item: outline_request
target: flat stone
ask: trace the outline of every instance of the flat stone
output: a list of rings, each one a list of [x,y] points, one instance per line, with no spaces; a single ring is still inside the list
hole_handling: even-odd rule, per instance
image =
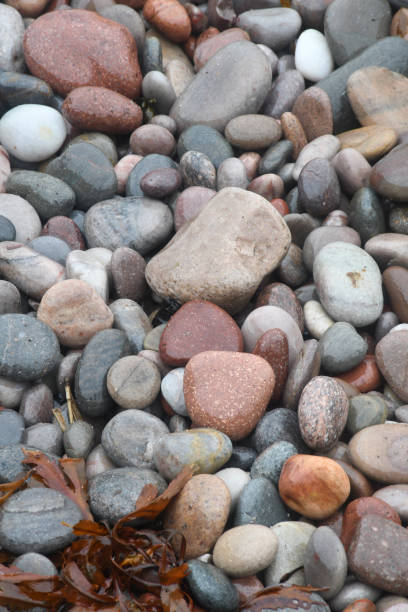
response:
[[[123,467],[114,469],[98,474],[91,479],[89,487],[89,499],[90,507],[97,519],[108,521],[112,526],[122,517],[134,511],[136,502],[144,486],[148,484],[157,488],[158,494],[162,493],[166,489],[166,484],[162,477],[151,469],[143,469],[131,467]]]
[[[329,96],[332,104],[334,123],[334,133],[341,132],[357,127],[354,114],[351,107],[346,94],[346,86],[348,78],[356,71],[367,66],[373,66],[383,67],[393,71],[404,75],[408,74],[408,46],[405,40],[390,36],[378,41],[363,51],[356,57],[350,60],[338,68],[326,78],[318,82],[318,87],[324,89]]]
[[[269,528],[262,525],[249,525],[235,527],[228,530],[217,540],[213,553],[213,559],[215,566],[220,568],[229,576],[236,578],[251,576],[255,574],[269,566],[276,554],[278,546],[278,540],[276,536]]]
[[[202,427],[213,427],[226,434],[233,440],[238,440],[247,436],[254,428],[263,414],[270,399],[275,381],[273,370],[265,360],[254,355],[221,351],[207,351],[194,356],[187,364],[184,381],[184,393],[187,410],[190,417],[194,423]],[[249,386],[244,372],[252,372]]]
[[[82,516],[80,511],[74,502],[55,490],[41,487],[28,489],[14,493],[2,506],[0,514],[0,541],[2,547],[17,555],[29,552],[36,552],[46,554],[52,553],[67,547],[74,539],[74,534],[71,527],[81,520]]]
[[[56,110],[47,106],[35,104],[24,104],[13,108],[4,114],[0,120],[0,142],[6,149],[10,153],[23,162],[39,162],[47,159],[58,151],[66,138],[67,130],[62,115]]]
[[[91,207],[85,218],[85,233],[89,247],[105,247],[114,250],[120,247],[131,247],[143,255],[157,248],[168,238],[172,229],[172,215],[168,206],[159,201],[144,197],[110,198]]]
[[[354,537],[355,532],[361,518],[367,515],[377,515],[392,521],[398,525],[401,525],[401,520],[397,512],[382,499],[374,497],[361,497],[349,503],[346,508],[343,517],[341,539],[346,551],[347,551]]]
[[[230,458],[232,451],[232,445],[230,439],[224,434],[214,429],[208,428],[198,428],[182,432],[175,432],[164,435],[158,439],[154,446],[153,460],[157,470],[166,480],[171,481],[180,473],[184,466],[194,464],[197,468],[196,473],[213,473],[220,469]]]
[[[117,181],[113,166],[101,150],[89,143],[84,142],[71,144],[60,156],[52,160],[46,167],[46,172],[68,184],[75,192],[77,209],[87,211],[94,203],[109,199],[116,193]]]
[[[53,286],[44,294],[38,310],[37,319],[47,324],[56,334],[62,345],[72,347],[81,347],[86,345],[97,332],[112,327],[113,321],[113,315],[102,299],[92,287],[82,280],[73,279],[64,281]]]
[[[389,4],[386,0],[364,0],[357,10],[352,0],[338,0],[332,7],[330,3],[325,14],[324,23],[324,31],[337,65],[341,66],[367,48],[388,35],[391,22],[391,12]]]
[[[38,379],[52,371],[58,363],[59,357],[59,344],[57,338],[51,329],[40,321],[26,315],[16,314],[6,314],[0,316],[0,353],[1,357],[0,368],[0,375],[18,381],[29,381]],[[11,345],[8,338],[14,338]]]
[[[209,552],[223,531],[227,520],[230,507],[230,493],[222,480],[212,474],[201,474],[192,477],[186,484],[181,491],[170,503],[164,512],[163,521],[164,529],[174,529],[180,532],[186,539],[185,559],[193,559],[202,554]]]
[[[179,3],[169,6],[158,4],[156,0],[148,0],[143,6],[143,16],[148,21],[167,38],[171,41],[176,43],[185,42],[189,37],[191,33],[191,24],[189,16],[184,6]]]
[[[237,188],[229,188],[223,190],[208,203],[198,216],[183,232],[179,232],[167,246],[149,262],[146,268],[146,279],[153,290],[162,297],[171,298],[184,302],[194,299],[206,299],[232,312],[240,310],[251,298],[262,278],[279,264],[289,245],[290,237],[286,224],[278,212],[261,197]],[[211,253],[211,270],[202,254],[205,243],[205,252]],[[173,261],[179,262],[176,275]],[[216,230],[213,224],[215,215],[217,219]],[[228,267],[228,280],[224,275]]]
[[[294,40],[301,26],[301,19],[299,15],[295,10],[288,8],[261,8],[259,9],[251,10],[240,13],[236,25],[249,33],[253,42],[264,44],[276,51],[283,49]]]
[[[3,71],[14,71],[19,72],[24,69],[24,55],[23,51],[24,23],[20,13],[14,8],[3,3],[0,8],[0,38],[1,42],[0,49],[0,69]]]
[[[408,483],[408,470],[404,459],[408,436],[408,425],[403,423],[393,424],[385,423],[366,428],[354,435],[349,444],[351,456],[354,465],[367,476],[373,480],[390,484],[401,484]]]
[[[391,521],[379,516],[370,514],[362,518],[356,530],[349,548],[348,557],[350,568],[357,577],[364,582],[383,589],[388,592],[400,595],[408,595],[408,581],[405,566],[405,559],[408,552],[408,533],[405,529]],[[381,538],[377,537],[380,532]]]
[[[109,394],[116,403],[123,409],[144,409],[154,402],[159,393],[160,389],[161,376],[157,367],[152,362],[135,355],[131,355],[120,359],[113,364],[109,370],[107,376],[107,387]]]
[[[304,388],[299,401],[298,408],[299,427],[303,438],[309,447],[318,451],[327,451],[337,442],[347,422],[348,408],[348,399],[346,394],[339,383],[327,376],[316,376]]]
[[[380,274],[377,264],[367,253],[355,245],[347,243],[335,242],[326,245],[318,254],[313,264],[313,274],[319,296],[323,306],[330,316],[339,321],[345,321],[359,327],[373,323],[381,314],[383,302]]]
[[[348,497],[350,492],[350,483],[348,477],[344,471],[336,462],[329,458],[300,454],[289,458],[282,469],[279,482],[279,492],[282,499],[290,508],[311,519],[323,519],[328,517],[336,511],[345,501]]]
[[[290,574],[304,565],[307,545],[316,528],[311,524],[301,521],[283,521],[272,526],[272,531],[278,539],[278,549],[275,559],[267,569],[265,573],[265,585],[270,586],[274,586],[279,584]]]
[[[331,102],[326,92],[318,87],[314,86],[308,88],[298,96],[293,106],[292,111],[299,119],[303,127],[308,141],[311,141],[323,135],[333,133],[333,120]]]
[[[275,328],[281,329],[287,336],[289,348],[289,367],[291,367],[298,353],[301,349],[303,345],[303,338],[295,319],[281,308],[274,306],[262,306],[252,311],[246,318],[242,326],[242,330],[246,351],[253,351],[257,342],[260,338],[267,330]]]
[[[320,526],[313,532],[306,548],[304,566],[306,584],[316,587],[328,587],[328,590],[322,591],[322,596],[327,600],[332,599],[341,589],[345,582],[347,574],[347,557],[342,543],[338,537],[329,526]]]
[[[87,344],[78,363],[75,378],[75,397],[81,412],[88,416],[99,416],[105,414],[113,405],[106,386],[106,376],[109,369],[118,359],[131,353],[131,349],[125,333],[117,329],[106,329],[96,333]]]
[[[189,359],[200,352],[211,350],[222,351],[243,351],[243,341],[241,332],[237,325],[230,315],[216,305],[204,300],[193,300],[183,305],[170,319],[160,339],[160,356],[165,363],[174,366],[186,365]]]
[[[143,113],[140,107],[123,95],[105,87],[86,86],[73,89],[66,97],[61,109],[64,117],[75,127],[80,130],[98,131],[110,134],[126,134],[131,132],[141,124],[143,119]]]
[[[379,125],[371,125],[347,131],[336,135],[340,141],[342,149],[347,148],[354,148],[360,153],[369,161],[376,160],[390,151],[398,143],[398,135],[396,131],[390,127]]]
[[[230,119],[239,115],[258,112],[265,99],[271,80],[271,67],[264,53],[252,43],[245,41],[233,43],[222,49],[207,62],[204,70],[198,73],[176,101],[170,112],[170,116],[175,119],[180,131],[194,124],[208,125],[222,131]],[[245,79],[242,78],[245,73]]]
[[[270,527],[282,521],[287,520],[288,516],[287,510],[281,500],[276,486],[267,478],[260,476],[251,479],[244,487],[238,499],[233,516],[233,525],[238,526],[250,524],[255,524]]]
[[[25,170],[17,170],[12,173],[8,179],[6,185],[7,192],[21,197],[27,200],[34,208],[43,220],[47,220],[52,217],[59,215],[68,215],[73,209],[75,205],[75,194],[69,185],[59,179],[43,173]]]
[[[248,114],[235,117],[229,121],[225,128],[225,136],[228,142],[233,146],[242,150],[255,151],[261,149],[265,149],[280,140],[282,133],[281,127],[277,120],[265,115],[255,114]]]
[[[73,11],[56,11],[48,13],[35,20],[26,32],[24,40],[24,49],[25,59],[31,73],[36,76],[43,79],[59,94],[66,95],[74,88],[88,85],[108,88],[118,92],[132,99],[139,96],[142,77],[138,63],[136,43],[129,30],[124,26],[90,11],[75,10]],[[47,35],[44,41],[44,31]],[[116,53],[119,47],[121,53]]]
[[[232,582],[225,574],[225,573],[210,563],[206,563],[197,559],[194,559],[188,562],[188,572],[186,580],[194,599],[200,606],[204,606],[213,612],[235,612],[239,604],[238,594],[237,590]]]

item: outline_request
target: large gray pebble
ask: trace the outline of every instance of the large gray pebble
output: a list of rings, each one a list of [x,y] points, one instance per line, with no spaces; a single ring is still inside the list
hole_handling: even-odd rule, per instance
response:
[[[67,217],[74,207],[76,199],[73,189],[66,183],[58,178],[44,173],[26,170],[17,170],[12,173],[7,180],[6,187],[7,192],[20,196],[28,201],[35,209],[43,221],[45,221],[54,216],[62,215]]]
[[[302,21],[298,12],[289,8],[264,8],[266,9],[251,10],[241,13],[238,18],[236,25],[249,33],[253,42],[263,44],[271,48],[275,51],[281,50],[294,40],[301,27]]]
[[[239,602],[238,593],[232,582],[221,570],[210,563],[205,563],[197,559],[188,562],[189,571],[186,580],[194,599],[200,606],[204,606],[206,610],[211,610],[211,612],[236,612]]]

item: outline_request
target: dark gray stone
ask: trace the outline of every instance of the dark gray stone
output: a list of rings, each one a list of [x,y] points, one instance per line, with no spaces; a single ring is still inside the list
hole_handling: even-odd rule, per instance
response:
[[[386,224],[382,205],[380,199],[372,188],[364,187],[355,192],[350,204],[349,225],[358,232],[361,238],[362,244],[377,234],[381,234],[386,232]]]
[[[165,490],[167,485],[165,481],[158,473],[148,469],[141,469],[128,467],[109,470],[97,475],[91,479],[89,486],[89,499],[90,507],[92,512],[98,520],[106,520],[111,524],[115,523],[124,516],[134,511],[136,502],[143,488],[147,484],[153,484],[157,489],[159,494]]]
[[[233,149],[229,143],[219,131],[209,126],[203,125],[195,125],[186,129],[180,134],[177,145],[177,152],[179,159],[188,151],[192,150],[200,152],[207,156],[217,169],[224,160],[234,156]]]
[[[321,365],[326,372],[334,376],[348,371],[358,365],[363,360],[367,353],[367,342],[360,336],[352,325],[346,322],[337,322],[324,333],[319,342],[319,349],[321,357]]]
[[[290,69],[282,73],[274,82],[264,101],[262,112],[269,116],[279,119],[284,112],[291,111],[296,100],[305,88],[305,83],[304,78],[301,73],[294,69]]]
[[[258,424],[253,435],[253,440],[256,450],[260,453],[275,442],[284,440],[290,442],[301,452],[306,448],[301,435],[299,427],[297,413],[290,409],[286,408],[277,408],[264,415]]]
[[[93,145],[86,142],[72,144],[58,157],[50,162],[45,169],[47,173],[62,180],[70,186],[76,195],[77,208],[87,211],[93,204],[113,197],[117,189],[117,180],[112,164],[100,149]]]
[[[277,7],[279,8],[268,8],[251,10],[241,13],[236,22],[236,26],[241,28],[248,32],[253,42],[266,45],[276,51],[282,50],[290,44],[296,37],[301,27],[302,21],[298,12],[289,8]]]
[[[55,490],[46,488],[30,488],[13,494],[0,509],[0,543],[1,547],[15,554],[21,554],[29,552],[35,552],[45,554],[53,553],[68,546],[74,539],[74,534],[70,526],[79,522],[82,518],[81,512],[74,502]]]
[[[28,246],[37,252],[55,261],[63,266],[65,266],[66,259],[72,248],[63,240],[55,236],[50,235],[46,236],[38,236],[28,243]]]
[[[293,144],[288,140],[282,140],[267,149],[260,162],[258,169],[258,174],[274,173],[276,174],[291,158],[293,151]]]
[[[195,601],[204,608],[213,612],[237,612],[239,604],[238,592],[228,577],[218,568],[209,563],[205,563],[197,559],[188,561],[189,572],[187,575],[186,580]]]
[[[93,336],[86,346],[78,363],[75,378],[75,395],[80,411],[86,416],[99,416],[105,414],[113,406],[113,402],[108,393],[106,383],[106,377],[109,369],[119,358],[132,353],[126,334],[122,331],[115,329],[107,329],[99,332]]]
[[[0,97],[11,107],[26,104],[37,104],[50,106],[54,106],[53,93],[52,89],[45,81],[33,76],[16,72],[0,71]]]
[[[103,448],[113,462],[119,466],[129,466],[142,469],[154,469],[154,463],[153,459],[155,444],[161,437],[169,433],[169,431],[165,423],[158,418],[141,410],[133,409],[120,412],[116,415],[108,422],[103,431],[101,440]]]
[[[16,444],[22,441],[25,429],[24,420],[19,413],[11,409],[4,409],[0,411],[0,448],[12,444]]]
[[[85,235],[89,247],[105,247],[113,251],[120,247],[130,247],[142,254],[146,254],[156,249],[168,240],[173,228],[173,218],[170,208],[162,202],[144,197],[131,197],[119,198],[103,201],[91,207],[86,214],[85,223]]]
[[[332,105],[335,134],[355,128],[359,126],[347,97],[346,90],[347,81],[353,72],[361,68],[372,65],[386,68],[404,75],[408,76],[408,41],[398,37],[386,37],[366,49],[356,57],[337,69],[324,79],[318,82],[316,86],[324,90],[328,95]]]
[[[14,241],[16,236],[16,229],[13,223],[6,217],[0,214],[0,242],[5,241]]]
[[[271,8],[281,7],[281,3],[280,0],[233,0],[233,7],[237,15],[246,11],[258,9]]]
[[[62,180],[48,174],[26,170],[18,170],[11,173],[6,183],[6,188],[7,192],[20,196],[28,201],[35,209],[43,221],[47,221],[49,218],[60,215],[67,216],[73,209],[75,205],[75,194],[72,188]]]
[[[341,190],[339,180],[335,171],[329,160],[320,158],[316,158],[308,162],[301,170],[298,181],[299,199],[306,212],[317,217],[325,216],[339,207]]]
[[[143,74],[146,74],[151,71],[158,71],[163,72],[162,55],[162,50],[160,40],[153,36],[145,38],[142,55],[142,60]]]
[[[143,196],[144,194],[140,184],[141,179],[148,173],[154,170],[166,168],[171,168],[178,169],[178,164],[169,157],[168,156],[154,153],[145,156],[132,170],[129,175],[126,186],[126,196]]]
[[[265,449],[256,459],[252,465],[251,470],[251,478],[265,477],[272,481],[277,486],[279,482],[280,475],[283,465],[288,458],[293,455],[298,454],[298,450],[292,443],[285,441],[278,441]]]
[[[58,339],[52,330],[45,324],[30,316],[18,314],[6,314],[0,316],[0,375],[18,381],[31,381],[41,378],[53,370],[59,362],[60,352]]]
[[[257,456],[256,450],[245,446],[233,446],[232,452],[231,456],[229,460],[224,466],[224,468],[228,468],[233,467],[239,468],[245,471],[249,471],[253,463]]]
[[[289,516],[274,484],[268,479],[264,477],[258,477],[250,480],[242,491],[238,499],[233,518],[233,525],[236,526],[248,524],[258,524],[270,527],[277,523],[288,520]]]

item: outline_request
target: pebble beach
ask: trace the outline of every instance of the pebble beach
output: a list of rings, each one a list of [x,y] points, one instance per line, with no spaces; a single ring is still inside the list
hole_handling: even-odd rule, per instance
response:
[[[408,612],[408,0],[398,0],[78,0],[6,0],[0,4],[0,611],[107,612]]]

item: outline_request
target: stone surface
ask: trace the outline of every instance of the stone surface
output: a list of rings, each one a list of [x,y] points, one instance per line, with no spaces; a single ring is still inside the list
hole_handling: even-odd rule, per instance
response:
[[[13,7],[2,4],[0,7],[0,24],[1,22],[0,37],[1,42],[0,51],[0,69],[3,71],[14,71],[19,72],[23,70],[24,64],[23,43],[24,31],[24,23],[22,18],[18,11]]]
[[[324,159],[316,158],[307,163],[301,170],[298,181],[299,199],[306,212],[314,216],[323,216],[338,208],[340,201],[340,184],[335,170],[333,166],[328,160]]]
[[[348,410],[348,399],[346,394],[339,383],[327,376],[318,376],[311,379],[305,387],[299,399],[298,410],[299,425],[302,436],[307,445],[314,450],[321,452],[329,450],[338,440],[347,422]]]
[[[307,163],[317,158],[331,160],[337,153],[340,147],[340,142],[336,137],[330,134],[326,134],[316,138],[310,142],[303,148],[298,157],[294,166],[292,175],[295,180],[298,180],[302,170]]]
[[[136,251],[128,247],[119,247],[113,252],[111,264],[112,279],[116,294],[118,298],[125,298],[133,300],[137,302],[142,299],[146,291],[147,287],[144,274],[146,264],[143,257]]]
[[[201,69],[214,54],[222,48],[233,42],[236,42],[240,40],[250,40],[249,34],[240,28],[236,28],[234,27],[221,32],[197,45],[194,52],[194,64],[197,71]]]
[[[35,552],[46,554],[55,552],[69,545],[75,539],[71,526],[76,524],[82,518],[78,507],[70,500],[60,493],[52,489],[42,488],[36,488],[18,492],[5,502],[0,512],[0,539],[2,547],[16,554]]]
[[[93,448],[95,435],[94,429],[91,424],[84,421],[76,421],[70,425],[64,433],[63,438],[64,449],[68,457],[79,458],[85,459]]]
[[[120,359],[113,364],[109,370],[107,376],[107,388],[110,395],[115,402],[123,409],[141,409],[146,408],[153,403],[159,393],[161,378],[158,368],[151,362],[138,356],[131,355]]]
[[[278,485],[280,474],[284,464],[289,457],[297,454],[297,448],[292,443],[282,440],[273,443],[257,456],[251,468],[251,478],[265,477],[272,481],[276,485]]]
[[[170,116],[175,119],[180,131],[192,125],[198,124],[207,125],[222,131],[230,119],[239,115],[258,112],[267,94],[271,80],[271,67],[264,53],[252,43],[245,41],[240,41],[223,48],[206,63],[205,70],[199,72],[175,102],[170,112]],[[245,79],[241,78],[245,73]]]
[[[75,10],[73,11],[54,11],[43,15],[32,23],[25,35],[24,42],[25,59],[32,74],[45,80],[59,94],[66,95],[74,88],[87,85],[110,88],[132,99],[139,96],[142,77],[138,63],[136,43],[129,30],[124,26],[89,11]],[[115,52],[120,47],[120,53]],[[44,31],[47,35],[44,40]]]
[[[89,284],[81,280],[72,279],[58,283],[49,289],[42,298],[38,311],[37,318],[47,324],[55,333],[62,345],[70,347],[84,347],[94,335],[101,330],[110,328],[113,323],[113,315],[102,299]]]
[[[383,299],[379,269],[374,260],[363,250],[352,244],[335,242],[325,246],[318,254],[313,264],[313,274],[319,296],[323,306],[330,316],[339,321],[345,321],[359,327],[372,323],[380,316],[383,305]]]
[[[184,393],[187,410],[190,417],[197,425],[204,427],[213,427],[228,435],[231,439],[236,440],[242,439],[252,431],[265,411],[273,390],[275,378],[272,369],[265,360],[254,355],[222,351],[207,351],[194,356],[187,364],[184,380]],[[246,377],[251,371],[251,378]]]
[[[119,466],[129,466],[140,469],[154,469],[153,453],[156,441],[169,432],[165,423],[158,418],[141,410],[132,409],[120,412],[110,419],[103,430],[101,439],[102,445],[107,454],[114,463]]]
[[[234,585],[222,571],[210,563],[206,563],[197,559],[194,559],[188,562],[188,572],[186,580],[195,600],[199,605],[215,612],[235,612],[239,604],[238,593]]]
[[[337,135],[341,143],[341,148],[354,148],[360,153],[369,161],[376,160],[390,151],[398,143],[398,136],[395,130],[388,127],[377,125],[371,125],[364,127],[358,128],[354,130],[350,130]]]
[[[26,243],[32,240],[40,234],[41,230],[41,221],[34,207],[25,199],[17,195],[5,193],[0,193],[0,215],[13,224],[15,232],[15,238],[16,242]]]
[[[247,577],[255,574],[269,566],[276,554],[278,546],[278,540],[275,534],[269,528],[262,525],[242,525],[228,530],[218,538],[213,553],[213,563],[222,570],[229,576],[236,578]]]
[[[340,507],[348,497],[350,492],[350,482],[345,472],[336,462],[329,458],[299,454],[289,458],[284,465],[279,479],[279,492],[282,499],[290,508],[309,518],[316,519],[323,519],[328,517]]]
[[[140,305],[133,301],[128,299],[119,299],[109,304],[114,316],[114,326],[126,333],[132,352],[136,354],[143,349],[144,340],[147,334],[152,328],[149,318]]]
[[[304,342],[304,344],[289,372],[284,391],[282,402],[285,407],[290,409],[297,410],[299,400],[302,392],[307,383],[315,376],[319,375],[321,360],[319,346],[316,340],[312,339]]]
[[[395,510],[384,501],[375,497],[361,497],[349,503],[346,508],[343,517],[341,539],[346,551],[347,551],[354,537],[355,532],[361,518],[367,515],[375,515],[380,516],[392,521],[398,525],[401,525],[401,520]]]
[[[287,336],[282,330],[275,328],[266,331],[258,340],[253,350],[253,354],[257,355],[263,358],[269,363],[273,370],[275,377],[275,383],[271,399],[271,401],[276,403],[281,397],[288,373],[289,363],[289,350]]]
[[[292,9],[288,8],[263,8],[256,9],[240,13],[236,25],[248,32],[253,42],[264,44],[276,51],[285,48],[296,36],[301,26],[301,19],[298,13]]]
[[[0,446],[6,446],[10,444],[17,444],[21,442],[23,438],[25,425],[23,417],[12,409],[2,409],[0,412],[0,426],[1,430],[0,439]]]
[[[23,418],[26,426],[30,426],[39,422],[51,422],[53,417],[52,411],[54,407],[53,393],[45,383],[39,383],[26,390],[22,397],[19,411]]]
[[[244,306],[250,299],[263,276],[276,267],[288,248],[290,237],[285,223],[279,213],[261,197],[236,188],[229,188],[223,190],[213,198],[194,221],[182,232],[178,232],[171,242],[149,262],[146,268],[146,279],[153,290],[163,297],[170,297],[183,302],[199,298],[208,300],[230,311],[235,312]],[[204,246],[206,251],[211,254],[211,271],[206,260],[202,255]],[[233,219],[230,211],[232,202],[234,213]],[[174,269],[174,261],[180,262]],[[228,267],[228,279],[224,274]],[[215,214],[217,220],[214,226],[214,219]]]
[[[91,510],[98,520],[105,520],[113,525],[121,518],[127,514],[134,511],[136,502],[144,486],[150,484],[156,487],[159,494],[165,490],[166,484],[162,477],[151,469],[142,469],[130,467],[112,469],[96,475],[91,479],[89,487],[89,502]]]
[[[325,91],[315,86],[308,88],[298,96],[293,106],[292,111],[299,119],[303,127],[308,141],[311,141],[320,136],[327,134],[332,134],[333,130],[333,119],[330,99]]]
[[[266,114],[278,120],[284,112],[291,111],[294,104],[299,95],[305,90],[305,82],[303,77],[298,70],[290,69],[279,75],[266,96],[262,110]]]
[[[403,171],[404,166],[408,153],[408,143],[403,143],[391,150],[387,155],[377,162],[373,168],[370,178],[371,187],[380,195],[394,200],[398,202],[402,202],[406,201],[408,190],[408,183]]]
[[[156,0],[147,0],[143,7],[143,16],[168,39],[173,42],[185,42],[189,37],[191,33],[191,24],[189,16],[185,8],[181,3],[168,0],[165,2],[159,2]]]
[[[69,247],[73,250],[85,250],[85,242],[79,226],[70,218],[59,215],[55,217],[50,218],[44,226],[40,235],[49,236],[54,236],[59,238],[68,244]]]
[[[258,524],[270,527],[288,518],[288,514],[286,509],[280,498],[276,487],[271,481],[264,477],[260,477],[252,478],[244,487],[238,499],[233,516],[233,522],[234,526],[253,524]]]
[[[324,370],[330,374],[334,375],[348,371],[358,365],[365,358],[367,351],[367,343],[356,331],[354,327],[348,323],[344,322],[337,322],[326,331],[319,342],[319,348],[321,356],[321,362]]]
[[[408,582],[405,565],[405,560],[408,549],[408,533],[404,528],[382,517],[375,515],[367,515],[361,519],[357,527],[348,552],[348,557],[350,568],[355,576],[366,583],[383,589],[388,592],[400,595],[408,595]]]
[[[242,469],[235,467],[228,467],[216,472],[216,476],[222,479],[228,488],[231,496],[231,500],[230,513],[234,510],[242,492],[251,479],[250,474]]]
[[[328,244],[332,242],[348,242],[357,246],[361,246],[361,240],[358,232],[354,229],[349,227],[327,226],[320,226],[310,232],[304,241],[303,250],[303,260],[306,267],[312,273],[315,258],[321,249]]]
[[[179,531],[186,539],[187,546],[185,555],[186,559],[193,559],[202,554],[209,552],[223,531],[227,520],[230,507],[230,494],[224,482],[216,476],[208,474],[194,475],[181,491],[170,503],[165,510],[163,518],[165,529],[174,529]]]
[[[245,151],[252,151],[266,148],[274,144],[279,141],[282,134],[281,126],[277,120],[265,115],[255,114],[248,114],[235,117],[229,121],[225,128],[225,136],[228,142],[233,146]]]
[[[271,527],[272,531],[278,539],[278,550],[274,560],[265,573],[265,585],[272,586],[279,584],[290,574],[304,565],[307,544],[315,530],[314,526],[308,523],[301,521],[283,521]]]
[[[408,395],[405,383],[405,373],[408,366],[406,355],[406,350],[408,335],[407,330],[398,330],[384,336],[377,345],[375,350],[376,360],[380,370],[387,382],[395,393],[404,401],[408,401]]]
[[[404,234],[384,233],[370,239],[365,245],[365,249],[377,262],[381,268],[386,268],[389,264],[396,265],[400,265],[405,266],[408,261],[408,239]]]
[[[324,599],[329,600],[336,596],[343,586],[347,575],[347,557],[342,543],[338,537],[329,526],[320,526],[313,532],[306,548],[304,566],[306,584],[316,587],[328,587],[328,590],[322,591],[322,595]]]
[[[180,159],[186,151],[192,150],[200,152],[204,154],[209,158],[216,168],[220,167],[221,162],[234,156],[233,149],[226,139],[221,135],[219,131],[210,126],[197,124],[186,129],[180,134],[177,145],[177,152]]]
[[[385,423],[366,428],[354,435],[349,444],[351,458],[354,465],[370,479],[388,484],[399,484],[408,483],[408,470],[405,459],[405,448],[408,443],[408,425],[404,423]]]
[[[384,487],[379,489],[374,493],[374,497],[385,502],[397,512],[402,521],[407,522],[408,518],[408,485],[404,484],[397,484]]]
[[[331,602],[334,612],[342,612],[346,606],[350,605],[359,600],[363,599],[367,599],[372,602],[376,601],[381,596],[381,590],[372,586],[371,586],[359,581],[353,580],[348,583],[346,583],[339,593]]]
[[[258,453],[260,453],[276,441],[287,441],[291,443],[300,451],[306,449],[305,445],[300,432],[296,411],[286,408],[276,408],[266,413],[259,422],[253,437],[253,443]]]
[[[295,65],[297,70],[307,79],[313,82],[317,82],[326,77],[333,71],[334,63],[331,51],[326,38],[322,33],[314,29],[308,29],[303,31],[297,40],[295,54]]]

